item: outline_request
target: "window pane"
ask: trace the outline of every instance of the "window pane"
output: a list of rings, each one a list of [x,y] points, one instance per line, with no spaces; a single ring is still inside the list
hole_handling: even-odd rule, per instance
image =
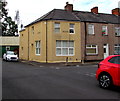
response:
[[[59,33],[60,31],[60,23],[54,23],[54,31],[55,33]]]
[[[72,55],[73,55],[73,48],[69,48],[69,54]]]
[[[69,47],[74,47],[74,42],[73,41],[69,41]]]
[[[62,41],[62,47],[67,47],[68,45],[68,41]]]
[[[70,29],[69,32],[70,33],[74,33],[74,29]]]
[[[70,24],[70,28],[74,28],[74,24]]]
[[[56,54],[59,55],[61,55],[61,48],[57,48],[56,50]]]
[[[60,33],[60,28],[55,28],[55,33]]]
[[[56,47],[61,47],[61,41],[56,41]]]
[[[74,33],[74,24],[70,24],[69,28],[70,26],[69,30],[69,33]]]
[[[74,51],[74,41],[62,40],[57,40],[56,43],[56,55],[62,55],[60,56],[64,55],[62,56],[66,55],[65,56],[73,55]]]
[[[60,23],[55,23],[54,26],[55,28],[59,28],[60,27]]]
[[[115,35],[119,36],[120,34],[120,27],[115,27]]]
[[[96,46],[97,45],[93,45],[91,46],[95,48]]]
[[[94,25],[90,24],[88,26],[88,34],[94,34]]]
[[[68,48],[62,48],[62,55],[68,55]]]
[[[115,44],[114,49],[114,54],[120,54],[120,48],[119,44]]]
[[[86,50],[87,54],[90,54],[88,53],[92,54],[96,54],[96,49],[93,49],[91,48]]]
[[[107,26],[102,26],[102,35],[107,35]]]
[[[35,52],[36,50],[36,54],[40,54],[40,41],[36,41],[35,44],[36,42],[36,49]]]

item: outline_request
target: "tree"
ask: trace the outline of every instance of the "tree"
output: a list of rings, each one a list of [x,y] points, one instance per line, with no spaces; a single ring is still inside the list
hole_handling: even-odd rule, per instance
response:
[[[0,17],[1,21],[2,32],[2,36],[15,36],[16,34],[17,32],[18,34],[18,27],[16,23],[15,25],[15,20],[14,22],[10,16],[8,16],[8,10],[4,7],[6,7],[7,3],[6,1],[0,1],[1,7],[3,9],[0,10],[1,14],[1,19]]]

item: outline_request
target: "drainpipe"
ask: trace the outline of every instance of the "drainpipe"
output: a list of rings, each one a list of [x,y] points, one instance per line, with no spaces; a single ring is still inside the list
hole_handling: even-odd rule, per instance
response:
[[[28,28],[28,61],[29,59],[29,26]]]
[[[84,38],[85,45],[84,50],[84,54],[82,62],[83,65],[86,58],[86,50],[87,38],[87,27],[86,22],[84,22],[84,26],[85,30],[84,28],[85,32],[85,40]]]
[[[47,30],[48,28],[47,27],[48,23],[47,25],[47,19],[46,21],[46,64],[48,61],[47,56],[48,56],[47,52],[48,48],[47,45],[47,33],[48,35]]]

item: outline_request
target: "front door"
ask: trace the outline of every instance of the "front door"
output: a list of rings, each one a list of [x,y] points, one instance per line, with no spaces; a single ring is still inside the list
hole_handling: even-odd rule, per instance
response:
[[[109,56],[109,48],[108,44],[104,44],[103,48],[104,50],[104,59]]]

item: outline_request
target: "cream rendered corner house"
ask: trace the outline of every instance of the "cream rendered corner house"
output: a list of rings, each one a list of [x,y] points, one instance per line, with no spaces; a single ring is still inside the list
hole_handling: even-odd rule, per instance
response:
[[[80,42],[81,44],[80,35],[80,23],[77,17],[72,14],[71,11],[56,9],[54,9],[48,13],[30,24],[26,26],[24,30],[20,31],[20,59],[24,59],[32,61],[45,62],[51,63],[58,62],[67,62],[65,61],[72,62],[81,62],[81,48]],[[66,8],[67,10],[67,7]]]

